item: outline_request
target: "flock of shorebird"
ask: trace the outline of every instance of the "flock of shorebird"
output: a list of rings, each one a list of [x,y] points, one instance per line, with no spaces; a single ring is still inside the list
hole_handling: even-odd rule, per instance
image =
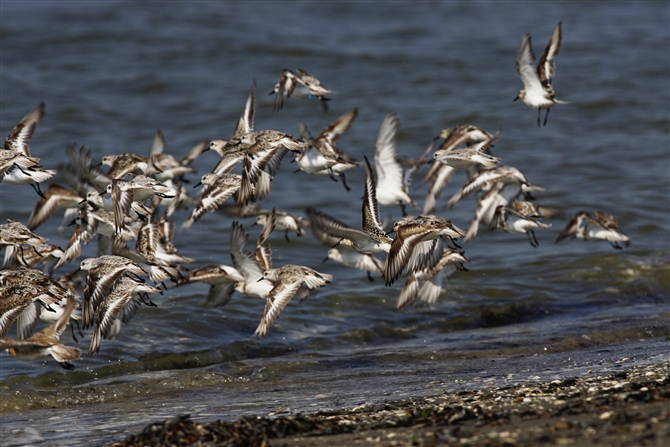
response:
[[[273,267],[270,246],[267,241],[273,231],[305,235],[308,225],[315,238],[328,247],[327,258],[366,272],[370,280],[378,272],[389,287],[405,272],[406,279],[395,308],[437,301],[445,281],[469,262],[457,241],[475,239],[480,225],[512,233],[527,234],[531,246],[539,246],[534,231],[550,227],[539,220],[552,215],[551,209],[531,203],[531,193],[544,190],[531,184],[520,170],[503,164],[490,151],[499,136],[474,125],[461,125],[442,130],[419,159],[400,158],[395,151],[399,120],[393,112],[386,115],[379,131],[372,165],[366,156],[361,162],[336,147],[337,139],[350,128],[357,115],[356,109],[343,114],[314,138],[302,123],[300,140],[276,130],[254,130],[255,82],[231,139],[203,141],[180,160],[164,152],[165,140],[158,130],[149,156],[128,153],[104,156],[97,165],[84,147],[68,146],[69,163],[58,166],[60,177],[69,187],[51,183],[43,191],[39,185],[57,173],[41,167],[27,145],[46,109],[43,103],[27,114],[10,133],[0,153],[0,171],[4,184],[30,184],[40,197],[26,224],[9,219],[0,229],[0,247],[6,250],[0,278],[0,348],[20,359],[29,359],[51,356],[67,369],[81,356],[80,349],[62,345],[58,338],[71,322],[92,331],[89,353],[99,352],[102,339],[114,338],[142,305],[156,306],[149,296],[171,287],[200,281],[211,286],[205,305],[222,306],[237,292],[265,299],[266,306],[254,335],[263,337],[293,296],[303,300],[312,290],[332,282],[332,276],[298,264]],[[366,175],[362,207],[362,228],[355,228],[311,206],[306,208],[307,219],[276,210],[260,210],[257,203],[268,194],[272,180],[289,150],[302,171],[340,181],[348,192],[345,172],[363,163]],[[249,237],[241,223],[233,221],[230,230],[230,255],[233,265],[213,264],[189,270],[183,266],[194,261],[179,254],[171,239],[175,230],[172,214],[185,207],[191,211],[181,227],[185,230],[196,224],[204,214],[218,209],[239,218],[254,217],[263,228],[252,252],[244,249]],[[529,34],[524,35],[517,53],[517,69],[525,87],[517,97],[538,111],[538,126],[541,112],[558,103],[551,86],[554,70],[554,59],[560,48],[561,26],[559,22],[536,68]],[[580,210],[557,238],[557,242],[566,238],[602,239],[617,247],[631,243],[609,215],[596,211],[595,216]],[[434,213],[440,193],[458,168],[467,172],[468,180],[446,203],[449,208],[468,195],[479,194],[478,206],[467,232]],[[276,111],[288,97],[317,97],[325,108],[331,92],[307,72],[283,70],[274,90]],[[181,180],[192,171],[191,162],[209,149],[221,156],[213,171],[202,176],[199,197],[189,198]],[[61,230],[69,223],[74,228],[66,249],[47,243],[47,239],[33,232],[59,208],[66,210]],[[406,207],[417,208],[407,188],[421,166],[431,165],[425,179],[428,189],[421,216],[406,215]],[[80,260],[77,270],[55,277],[53,272],[79,258],[82,246],[98,235],[97,257]],[[401,206],[403,217],[388,230],[380,217],[379,206]],[[38,318],[51,325],[31,336]],[[5,337],[16,321],[17,339]],[[230,172],[241,163],[240,174]],[[387,253],[385,261],[377,257],[377,253]],[[76,289],[83,284],[83,300]],[[437,140],[444,140],[433,153]],[[106,173],[100,165],[110,166]]]

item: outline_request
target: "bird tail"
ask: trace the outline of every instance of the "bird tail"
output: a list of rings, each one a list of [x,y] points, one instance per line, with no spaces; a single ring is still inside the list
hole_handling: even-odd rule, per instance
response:
[[[65,346],[61,344],[57,344],[51,347],[50,352],[54,359],[59,362],[65,362],[74,361],[79,359],[81,355],[81,351],[79,348],[69,347]]]

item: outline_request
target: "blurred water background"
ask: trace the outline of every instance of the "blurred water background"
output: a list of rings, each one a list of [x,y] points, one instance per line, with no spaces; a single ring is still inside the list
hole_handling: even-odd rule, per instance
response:
[[[20,2],[1,2],[0,130],[6,135],[28,111],[44,100],[47,112],[29,145],[46,169],[66,161],[65,148],[70,143],[85,144],[95,158],[129,151],[148,155],[156,128],[165,134],[168,153],[181,157],[202,139],[230,138],[254,78],[258,86],[255,129],[277,129],[298,136],[298,121],[305,121],[314,134],[355,106],[359,115],[338,146],[358,159],[373,156],[378,129],[387,111],[396,111],[401,123],[397,153],[417,158],[442,128],[468,122],[502,134],[493,153],[524,172],[532,183],[546,188],[536,201],[561,212],[550,229],[537,232],[540,248],[531,248],[525,236],[480,230],[479,238],[465,245],[469,271],[456,274],[435,306],[393,311],[403,280],[388,289],[380,278],[370,283],[363,272],[322,261],[328,250],[311,236],[286,241],[279,232],[271,237],[275,265],[300,264],[334,275],[334,281],[302,303],[291,302],[264,340],[252,339],[265,303],[237,294],[225,308],[204,308],[208,286],[196,284],[173,289],[154,299],[158,308],[143,308],[116,340],[104,341],[99,355],[82,357],[74,372],[62,370],[55,361],[22,362],[0,352],[0,394],[4,442],[33,437],[55,445],[98,444],[121,439],[126,430],[178,412],[211,419],[274,411],[287,404],[277,394],[318,397],[314,401],[293,402],[289,411],[315,411],[367,400],[404,397],[445,389],[439,382],[457,376],[466,381],[482,373],[458,361],[469,358],[503,362],[497,377],[504,377],[506,359],[520,371],[518,357],[564,351],[567,358],[603,345],[614,351],[641,341],[666,337],[670,300],[669,7],[665,2],[560,2],[536,4],[513,2]],[[310,204],[354,226],[359,225],[364,168],[347,171],[350,192],[328,179],[294,172],[287,156],[262,206],[302,215]],[[514,67],[516,50],[522,35],[530,31],[538,58],[559,19],[564,26],[554,85],[558,98],[571,103],[552,108],[547,127],[536,127],[536,111],[513,99],[522,85]],[[181,254],[197,259],[192,268],[211,263],[231,263],[228,251],[229,217],[212,212],[174,239]],[[614,250],[607,242],[554,241],[571,216],[580,210],[612,213],[633,243],[628,250]],[[280,113],[273,113],[271,91],[283,68],[307,70],[336,92],[326,114],[317,101],[289,99]],[[0,222],[12,217],[25,223],[38,197],[31,187],[0,184]],[[436,213],[467,229],[477,204],[471,196],[448,210],[443,203],[466,179],[458,173],[443,193]],[[66,247],[70,230],[58,234],[59,214],[36,230],[55,244]],[[191,184],[213,168],[219,156],[209,151],[196,161]],[[421,207],[425,196],[422,170],[410,192]],[[382,218],[399,219],[400,208],[381,208]],[[66,332],[64,342],[88,350],[88,336],[76,345]],[[260,229],[243,220],[254,241]],[[179,226],[189,214],[180,210],[174,218]],[[345,377],[336,391],[326,383]],[[94,242],[82,254],[94,256]]]

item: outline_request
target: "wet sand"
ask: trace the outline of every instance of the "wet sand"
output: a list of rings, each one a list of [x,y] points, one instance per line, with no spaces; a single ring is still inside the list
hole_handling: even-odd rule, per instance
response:
[[[290,415],[282,415],[283,408],[268,416],[246,416],[234,421],[199,422],[183,415],[151,425],[113,446],[175,445],[180,446],[289,446],[293,447],[365,445],[374,446],[424,446],[447,445],[486,446],[549,445],[670,446],[670,364],[666,354],[664,362],[623,368],[619,371],[604,375],[594,370],[586,370],[579,376],[546,382],[500,387],[482,381],[480,389],[383,403],[378,405],[362,405],[349,410]]]

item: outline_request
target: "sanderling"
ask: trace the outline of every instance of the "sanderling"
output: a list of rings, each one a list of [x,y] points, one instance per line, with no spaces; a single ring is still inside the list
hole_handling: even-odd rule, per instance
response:
[[[482,224],[489,226],[493,218],[495,210],[500,205],[506,206],[511,201],[519,194],[520,188],[515,185],[506,185],[502,183],[496,183],[479,198],[476,210],[464,240],[466,244],[470,239],[474,239],[478,236],[479,225]]]
[[[450,278],[455,273],[460,270],[467,270],[463,265],[464,262],[469,262],[462,252],[456,250],[448,249],[444,250],[440,244],[439,248],[442,253],[437,263],[431,266],[417,270],[409,275],[396,303],[396,310],[399,310],[405,306],[419,302],[425,304],[432,304],[436,302],[443,288],[444,281]],[[421,280],[425,283],[421,287]]]
[[[245,281],[245,279],[238,270],[233,267],[223,264],[209,264],[189,271],[188,280],[180,282],[180,284],[198,282],[209,284],[210,288],[205,303],[207,307],[224,306],[229,302],[234,291],[236,283]]]
[[[555,104],[566,104],[566,102],[555,99],[555,94],[552,87],[552,81],[555,70],[554,58],[559,52],[561,40],[561,22],[559,22],[553,33],[537,67],[533,66],[535,59],[531,44],[531,38],[529,32],[524,35],[517,51],[516,60],[517,71],[524,85],[524,89],[520,90],[518,95],[514,100],[520,99],[529,106],[538,110],[537,124],[540,126],[541,109],[547,109],[543,125],[546,125],[550,108]]]
[[[48,288],[41,285],[22,282],[23,283],[13,283],[5,285],[0,285],[0,337],[4,337],[7,333],[14,322],[27,310],[26,317],[35,312],[32,306],[35,302],[49,311],[53,311],[50,305],[60,300],[61,296],[55,296],[50,292]]]
[[[0,225],[0,249],[5,248],[5,254],[2,267],[6,266],[12,258],[17,250],[22,251],[22,245],[29,245],[35,249],[35,247],[46,242],[47,239],[36,235],[22,223],[8,218],[8,223],[6,224]]]
[[[38,184],[49,179],[56,174],[56,170],[45,170],[40,165],[34,164],[28,167],[22,167],[23,163],[18,158],[26,159],[27,158],[19,154],[18,157],[11,159],[8,164],[0,160],[0,174],[2,174],[2,182],[18,185],[23,184],[30,184],[40,197],[44,196]]]
[[[130,153],[104,155],[100,163],[111,167],[106,175],[111,179],[124,179],[128,174],[143,175],[147,172],[148,164],[148,158],[141,155]]]
[[[39,158],[32,157],[28,144],[38,123],[44,115],[45,103],[41,103],[30,112],[15,126],[6,139],[3,147],[0,151],[0,173],[3,177],[0,181],[11,184],[25,184],[29,183],[40,196],[44,196],[38,184],[56,175],[56,170],[45,170],[38,164]]]
[[[145,174],[151,176],[160,182],[164,182],[172,179],[176,177],[182,177],[186,174],[193,171],[194,169],[178,160],[173,156],[164,152],[165,146],[165,138],[162,132],[158,129],[154,137],[154,141],[152,147],[147,163],[147,167]]]
[[[471,124],[467,124],[465,125],[459,125],[443,129],[439,132],[439,138],[444,139],[438,150],[444,151],[453,150],[464,144],[468,146],[485,141],[494,136],[482,128]]]
[[[128,277],[121,277],[115,284],[112,289],[96,309],[95,324],[89,347],[89,354],[99,353],[101,338],[108,339],[116,337],[120,332],[121,328],[121,324],[128,324],[139,308],[140,304],[146,304],[152,306],[156,305],[149,300],[147,294],[161,293],[161,290]]]
[[[315,288],[324,286],[332,281],[332,275],[317,272],[317,271],[307,267],[288,264],[276,269],[268,269],[264,271],[263,278],[274,283],[274,286],[267,296],[265,309],[260,323],[254,334],[256,337],[264,337],[268,329],[274,322],[284,308],[301,287],[305,287],[310,290]]]
[[[500,165],[495,167],[481,170],[474,175],[465,183],[463,187],[452,196],[447,203],[450,208],[454,206],[460,199],[480,190],[487,191],[496,183],[513,184],[518,185],[521,191],[525,185],[528,190],[541,190],[543,189],[531,185],[524,174],[516,168],[504,165]]]
[[[426,216],[407,216],[394,223],[393,231],[395,235],[387,258],[384,265],[383,275],[386,285],[390,286],[400,275],[403,270],[409,263],[417,246],[421,243],[440,238],[449,238],[455,246],[454,240],[465,236],[465,232],[454,225],[448,220],[438,216],[430,215]]]
[[[622,249],[620,243],[627,247],[631,245],[630,238],[623,233],[612,216],[599,211],[595,211],[595,219],[587,211],[581,211],[575,214],[556,240],[557,243],[566,238],[581,238],[585,240],[607,240],[615,249]]]
[[[316,138],[312,138],[307,127],[304,123],[300,122],[301,136],[305,141],[309,141],[310,146],[296,155],[295,159],[299,165],[298,169],[313,175],[328,175],[332,180],[337,181],[334,175],[339,175],[346,190],[351,190],[346,183],[344,171],[357,166],[361,163],[355,160],[349,155],[339,150],[335,143],[342,133],[349,129],[358,112],[358,109],[353,109],[340,117],[324,129]]]
[[[493,218],[491,221],[490,228],[492,230],[499,228],[506,232],[514,234],[527,234],[531,246],[538,247],[539,243],[535,235],[534,230],[539,229],[545,229],[551,227],[551,224],[544,224],[540,222],[533,216],[517,211],[515,208],[502,205],[498,205],[495,210]],[[525,208],[534,214],[532,207]],[[514,202],[517,203],[529,203],[527,202]]]
[[[174,224],[170,222],[163,223],[159,222],[147,222],[139,229],[136,243],[134,251],[130,252],[123,250],[117,251],[121,254],[123,254],[134,260],[145,270],[149,272],[150,279],[156,283],[164,281],[168,279],[177,282],[180,274],[179,271],[182,263],[193,263],[193,259],[179,255],[177,249],[173,244],[171,240],[171,229],[169,235],[165,230]]]
[[[149,274],[150,279],[156,283],[162,283],[165,281],[170,280],[176,283],[180,280],[180,275],[179,268],[175,267],[164,261],[157,256],[158,247],[163,245],[156,240],[151,240],[148,231],[138,233],[138,238],[134,250],[132,250],[127,247],[123,247],[113,250],[113,253],[133,261]]]
[[[94,230],[89,228],[86,224],[82,222],[82,219],[78,219],[78,222],[75,226],[69,240],[66,248],[59,257],[52,270],[56,270],[66,263],[78,258],[81,253],[81,249],[82,245],[86,245],[96,234]]]
[[[243,111],[239,119],[231,139],[227,141],[218,139],[210,142],[208,149],[216,152],[222,157],[212,172],[218,174],[226,173],[233,169],[244,157],[244,151],[238,145],[240,139],[245,135],[253,131],[254,127],[255,107],[255,90],[256,86],[254,81]]]
[[[273,130],[261,130],[261,131],[246,133],[237,143],[244,152],[244,162],[242,172],[242,181],[236,203],[241,206],[264,197],[269,193],[270,183],[288,149],[297,153],[307,147],[308,143],[299,141],[287,134]]]
[[[63,221],[59,228],[59,232],[64,228],[65,224],[70,222],[76,214],[80,205],[84,198],[80,196],[78,192],[52,183],[43,192],[44,197],[39,198],[29,218],[27,226],[29,229],[34,230],[51,216],[58,207],[65,209]]]
[[[430,214],[434,212],[436,208],[437,200],[445,186],[448,184],[456,171],[456,169],[452,167],[435,160],[432,164],[424,179],[424,183],[429,181],[428,191],[425,200],[422,212],[424,214]]]
[[[248,236],[244,231],[242,225],[237,222],[231,223],[230,238],[230,253],[233,264],[236,270],[244,277],[244,281],[240,281],[235,284],[235,290],[249,296],[253,296],[265,299],[273,286],[271,282],[263,278],[263,272],[266,267],[267,258],[265,256],[270,254],[268,250],[263,253],[264,249],[262,248],[265,236],[268,232],[263,231],[258,243],[256,244],[258,256],[253,256],[249,253],[244,251],[244,246],[248,240]],[[263,265],[259,264],[260,259]]]
[[[47,243],[43,243],[34,247],[34,250],[24,250],[20,252],[15,252],[14,257],[14,264],[35,268],[40,263],[42,263],[42,272],[51,275],[54,270],[57,263],[64,254],[64,251],[59,247],[55,245]]]
[[[16,270],[6,270],[0,271],[0,285],[5,286],[27,284],[34,286],[43,293],[48,294],[56,300],[49,300],[48,304],[52,304],[69,295],[70,291],[59,282],[48,275],[36,269],[32,268],[21,267]],[[29,336],[33,329],[39,314],[40,304],[36,303],[32,307],[28,307],[18,316],[17,323],[17,339],[24,339]],[[48,309],[53,312],[53,307]]]
[[[342,245],[330,248],[324,261],[329,260],[333,260],[345,266],[355,268],[366,272],[369,281],[375,281],[371,274],[374,273],[381,273],[383,268],[383,261],[382,261],[371,254],[362,253],[352,248],[345,245]]]
[[[362,214],[362,230],[376,241],[378,246],[382,251],[386,251],[390,250],[390,245],[391,241],[383,227],[380,215],[379,204],[377,197],[377,189],[379,184],[384,182],[378,182],[376,186],[373,172],[368,159],[364,155],[366,172],[365,188],[363,197]]]
[[[309,221],[298,216],[295,216],[286,212],[278,211],[273,210],[275,218],[275,231],[284,232],[285,239],[290,242],[288,235],[289,231],[293,232],[298,236],[306,236],[307,234],[303,228],[309,225]],[[255,223],[258,225],[265,225],[269,218],[272,211],[259,211]]]
[[[342,244],[351,247],[364,254],[383,252],[388,252],[391,247],[392,239],[386,235],[381,223],[379,215],[379,209],[376,199],[374,176],[366,157],[366,183],[362,209],[363,229],[358,230],[312,207],[307,207],[306,212],[314,228],[323,233],[339,238],[337,245]]]
[[[328,107],[326,102],[331,100],[326,95],[336,93],[324,87],[318,79],[301,69],[296,70],[299,75],[296,75],[288,69],[285,69],[281,72],[279,80],[270,95],[277,93],[274,106],[274,111],[280,110],[283,106],[284,99],[292,96],[297,97],[315,97],[319,99],[325,111],[327,111]]]
[[[39,319],[48,323],[48,324],[52,324],[59,320],[68,309],[70,300],[75,302],[75,310],[70,315],[70,324],[72,337],[75,342],[79,342],[74,331],[75,324],[79,330],[80,335],[83,336],[79,322],[81,322],[80,297],[72,284],[61,277],[57,280],[70,291],[70,294],[50,306],[53,311],[43,312],[38,304],[34,303],[33,306],[37,309],[39,309]]]
[[[194,186],[201,184],[206,185],[203,189],[202,195],[188,218],[182,225],[182,229],[188,229],[193,223],[197,221],[207,212],[213,212],[229,197],[235,193],[240,189],[242,176],[236,174],[224,173],[220,174],[210,173],[202,176],[201,181]]]
[[[115,179],[107,186],[106,193],[111,193],[114,210],[115,230],[117,233],[121,231],[124,219],[130,209],[132,201],[142,201],[155,195],[164,198],[173,198],[175,194],[174,188],[167,187],[153,178],[142,175],[137,175],[130,181]]]
[[[81,195],[85,195],[91,191],[104,190],[112,180],[99,169],[99,164],[93,163],[90,150],[86,150],[84,145],[80,146],[72,144],[66,147],[66,151],[69,161],[65,163],[60,163],[57,165],[58,171],[61,176],[73,190],[77,191]]]
[[[399,121],[394,113],[389,112],[384,119],[379,132],[375,152],[375,167],[377,175],[377,200],[379,204],[387,206],[399,205],[401,207],[403,216],[407,215],[405,207],[408,205],[417,208],[407,191],[407,185],[403,176],[403,168],[397,160],[396,147],[396,134],[399,127]]]
[[[435,160],[439,161],[456,169],[463,169],[467,170],[476,169],[489,168],[500,162],[500,159],[492,156],[487,153],[488,149],[492,146],[499,136],[498,132],[486,140],[464,148],[452,149],[453,148],[441,149],[435,152],[434,156]]]
[[[43,117],[45,113],[45,105],[42,101],[38,106],[27,114],[12,130],[4,142],[4,150],[21,152],[25,157],[31,157],[30,149],[28,145],[37,124]]]
[[[96,310],[102,301],[122,275],[147,275],[146,271],[133,261],[125,257],[113,255],[105,255],[95,258],[87,258],[81,261],[80,269],[88,272],[84,289],[84,294],[82,308],[82,326],[85,329],[93,325],[96,314]]]
[[[60,336],[67,326],[72,312],[76,306],[76,302],[72,300],[67,302],[66,308],[60,319],[51,325],[27,339],[23,340],[13,340],[9,338],[0,338],[0,349],[6,350],[15,357],[22,360],[35,360],[40,359],[46,356],[51,356],[65,369],[74,369],[74,365],[68,362],[79,360],[82,352],[77,348],[64,346],[60,342]]]
[[[315,238],[324,245],[330,248],[324,262],[330,259],[349,267],[356,268],[367,272],[368,280],[374,281],[370,273],[380,273],[384,263],[370,253],[363,253],[355,249],[351,246],[339,243],[343,239],[327,232],[328,228],[335,225],[345,228],[351,228],[335,218],[313,208],[308,208],[307,212],[311,219],[312,214],[318,223],[314,225],[310,219],[310,227]]]

